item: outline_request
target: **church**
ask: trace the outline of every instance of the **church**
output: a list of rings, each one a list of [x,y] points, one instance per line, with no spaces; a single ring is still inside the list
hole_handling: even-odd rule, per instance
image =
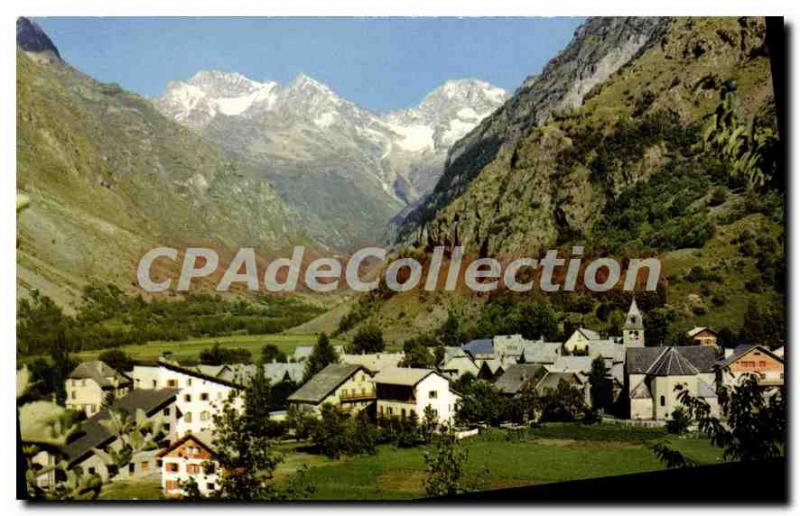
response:
[[[715,385],[716,380],[715,365],[717,358],[717,350],[712,346],[667,346],[645,347],[645,336],[643,319],[634,299],[628,312],[623,330],[623,341],[625,348],[625,379],[630,411],[629,418],[635,420],[665,420],[670,418],[672,413],[680,404],[678,398],[681,390],[687,390],[690,395],[700,398],[708,403],[713,413],[717,413],[719,409]]]

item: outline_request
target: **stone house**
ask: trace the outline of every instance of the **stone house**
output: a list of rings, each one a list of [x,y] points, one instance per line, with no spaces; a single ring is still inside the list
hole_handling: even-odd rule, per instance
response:
[[[88,418],[100,411],[103,404],[125,396],[130,390],[132,386],[130,378],[102,362],[97,360],[80,363],[69,375],[65,381],[65,387],[67,395],[66,407],[84,412]]]

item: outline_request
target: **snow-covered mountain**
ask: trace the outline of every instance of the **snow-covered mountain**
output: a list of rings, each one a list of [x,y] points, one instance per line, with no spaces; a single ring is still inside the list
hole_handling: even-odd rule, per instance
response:
[[[305,216],[311,233],[326,244],[344,248],[376,239],[384,232],[390,219],[432,189],[439,177],[449,148],[504,102],[507,92],[486,82],[470,79],[448,81],[428,94],[419,105],[409,109],[385,114],[374,113],[343,98],[326,85],[302,74],[285,86],[275,82],[257,82],[237,73],[203,70],[187,81],[170,81],[164,94],[153,102],[162,113],[225,147],[230,152],[255,164],[278,189],[286,200]]]

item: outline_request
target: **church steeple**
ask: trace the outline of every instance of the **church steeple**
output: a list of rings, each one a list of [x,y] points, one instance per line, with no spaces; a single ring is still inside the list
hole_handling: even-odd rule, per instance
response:
[[[636,303],[635,298],[633,298],[626,317],[625,324],[623,328],[623,342],[626,347],[644,347],[644,328],[642,315]]]

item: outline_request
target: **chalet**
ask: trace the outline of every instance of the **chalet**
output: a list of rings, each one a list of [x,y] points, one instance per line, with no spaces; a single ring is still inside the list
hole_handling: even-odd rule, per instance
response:
[[[493,350],[496,358],[501,360],[504,364],[509,363],[514,363],[519,362],[525,344],[531,342],[527,339],[523,338],[521,334],[515,334],[511,335],[502,335],[494,336],[493,340]]]
[[[667,347],[631,347],[626,350],[626,378],[630,408],[630,419],[649,420],[665,420],[670,418],[673,410],[680,405],[677,387],[687,390],[692,395],[704,399],[714,411],[718,411],[718,402],[715,390],[715,375],[716,349],[704,346],[671,346]]]
[[[458,395],[450,390],[449,381],[442,375],[430,369],[410,368],[386,368],[374,377],[377,400],[377,412],[379,416],[390,417],[407,417],[414,413],[421,421],[425,416],[425,411],[429,406],[441,424],[451,424],[454,419]]]
[[[123,397],[128,393],[132,386],[131,380],[125,375],[117,371],[101,361],[89,361],[80,363],[69,375],[65,382],[67,398],[65,403],[67,407],[84,412],[88,418],[97,413],[104,402]]]
[[[759,384],[765,387],[784,386],[784,360],[764,346],[758,345],[744,345],[738,347],[726,358],[718,363],[721,384],[725,386],[733,386],[739,383],[744,376],[748,374],[756,375]]]
[[[164,494],[168,497],[180,497],[185,495],[184,484],[194,479],[201,494],[207,496],[215,492],[218,488],[219,463],[215,461],[213,449],[209,443],[210,439],[206,436],[201,437],[193,434],[187,434],[167,448],[161,451],[158,456],[161,462],[161,483]]]
[[[349,412],[357,413],[375,402],[375,391],[370,372],[364,366],[351,364],[330,364],[310,379],[296,391],[288,397],[289,403],[296,407],[318,413],[322,406],[326,404],[331,404]]]
[[[717,346],[717,339],[718,333],[713,329],[705,327],[695,327],[687,332],[687,336],[691,339],[692,343],[696,345],[713,346]]]

